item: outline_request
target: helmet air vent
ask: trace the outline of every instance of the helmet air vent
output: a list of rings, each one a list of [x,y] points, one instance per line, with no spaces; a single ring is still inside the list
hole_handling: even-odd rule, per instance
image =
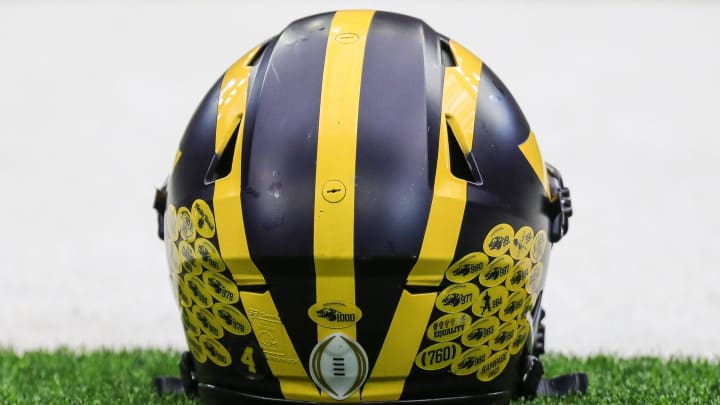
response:
[[[460,145],[459,141],[449,121],[446,121],[447,129],[448,143],[450,163],[450,169],[453,176],[471,183],[478,184],[482,184],[482,179],[477,168],[477,165],[472,154],[465,155]]]
[[[257,51],[247,63],[247,67],[248,66],[252,67],[257,65],[267,46],[269,42],[270,41],[268,41],[261,45]]]
[[[205,185],[210,184],[229,175],[231,171],[238,134],[242,120],[242,117],[239,118],[237,126],[223,151],[214,155],[210,163],[205,179]]]
[[[445,40],[439,40],[441,61],[442,65],[448,67],[452,67],[457,66],[457,64],[454,56],[448,42]]]

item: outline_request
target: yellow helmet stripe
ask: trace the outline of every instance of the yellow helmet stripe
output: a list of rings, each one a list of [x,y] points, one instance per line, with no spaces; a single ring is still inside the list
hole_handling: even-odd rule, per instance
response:
[[[287,399],[298,400],[315,401],[319,399],[317,389],[308,376],[296,352],[285,327],[280,318],[277,309],[269,291],[264,293],[257,293],[241,291],[240,298],[250,320],[253,331],[262,350],[273,375],[278,378],[283,396]]]
[[[362,397],[364,401],[391,401],[400,399],[406,379],[398,379],[399,376],[407,377],[411,371],[414,359],[424,336],[435,301],[438,293],[413,294],[403,291],[389,330],[371,374],[362,391]]]
[[[219,246],[223,258],[238,285],[265,285],[265,279],[250,257],[240,201],[241,157],[244,121],[242,118],[245,112],[248,87],[248,78],[251,68],[248,64],[260,47],[256,47],[238,60],[224,75],[218,105],[215,147],[216,155],[226,147],[237,127],[236,153],[233,154],[232,170],[229,175],[216,181],[213,198]]]
[[[437,286],[442,281],[444,274],[454,255],[462,223],[466,200],[466,182],[453,176],[450,170],[447,125],[440,124],[439,144],[433,197],[423,242],[418,260],[408,276],[407,285],[422,286]],[[445,68],[442,105],[443,117],[453,130],[463,151],[467,156],[472,147],[477,99],[477,92],[482,64],[480,60],[455,42],[449,43],[457,62],[457,66]]]
[[[538,179],[542,185],[546,193],[546,195],[549,199],[554,200],[553,196],[551,196],[550,188],[545,165],[534,133],[531,131],[526,141],[519,145],[518,147],[532,168]]]
[[[367,36],[374,11],[338,11],[334,17],[329,31],[323,76],[320,109],[317,153],[314,215],[314,248],[317,303],[338,301],[351,305],[355,305],[354,242],[355,174],[358,116],[362,71]],[[318,341],[332,333],[332,329],[317,325]],[[355,340],[356,327],[352,325],[341,331]]]

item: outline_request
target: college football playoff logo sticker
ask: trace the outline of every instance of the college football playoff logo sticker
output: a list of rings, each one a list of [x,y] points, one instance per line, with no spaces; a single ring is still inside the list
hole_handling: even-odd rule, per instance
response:
[[[334,399],[342,400],[350,396],[359,389],[366,380],[368,375],[368,358],[360,344],[341,333],[333,333],[316,345],[310,356],[310,370],[311,378],[320,389]]]

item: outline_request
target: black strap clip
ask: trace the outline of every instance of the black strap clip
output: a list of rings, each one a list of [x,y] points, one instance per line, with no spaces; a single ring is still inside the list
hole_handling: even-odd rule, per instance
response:
[[[153,207],[157,212],[158,224],[158,237],[162,240],[164,240],[164,213],[166,209],[167,199],[167,182],[160,189],[156,189]]]
[[[156,388],[157,393],[161,396],[166,395],[185,395],[189,397],[193,397],[197,395],[198,389],[198,381],[194,371],[194,365],[191,353],[186,351],[182,354],[179,366],[181,378],[166,376],[161,376],[154,378],[153,382]]]
[[[551,225],[550,230],[550,241],[553,243],[557,242],[567,233],[569,224],[569,217],[572,217],[573,212],[569,188],[565,187],[561,174],[554,166],[546,163],[547,173],[549,174],[550,188],[552,196],[550,210]]]

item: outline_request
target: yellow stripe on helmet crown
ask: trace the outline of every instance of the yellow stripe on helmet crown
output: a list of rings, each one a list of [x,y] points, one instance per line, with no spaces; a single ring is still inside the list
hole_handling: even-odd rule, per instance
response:
[[[314,248],[316,283],[317,303],[337,301],[350,305],[355,304],[354,239],[355,172],[358,117],[362,71],[367,36],[374,11],[340,11],[335,14],[329,31],[323,76],[320,109],[317,152],[314,219]],[[332,329],[318,325],[318,341],[332,333]],[[355,324],[343,329],[343,333],[355,340],[356,331]]]
[[[219,98],[215,143],[215,153],[219,154],[226,147],[237,127],[238,133],[233,156],[232,169],[229,175],[216,181],[213,199],[216,221],[218,241],[222,257],[238,285],[265,285],[265,279],[250,258],[240,200],[241,158],[244,122],[242,118],[245,112],[248,88],[248,79],[251,69],[247,64],[260,48],[256,47],[238,60],[224,75]]]

